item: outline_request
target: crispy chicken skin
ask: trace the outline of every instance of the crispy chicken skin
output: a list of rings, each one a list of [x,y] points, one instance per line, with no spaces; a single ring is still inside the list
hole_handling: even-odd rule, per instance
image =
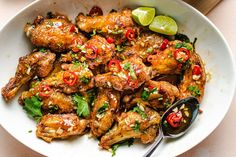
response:
[[[91,116],[90,126],[92,135],[96,137],[99,137],[104,134],[109,130],[112,125],[114,121],[115,116],[119,106],[120,100],[120,93],[116,91],[109,89],[100,89],[98,95],[98,96],[95,102]]]
[[[155,52],[157,53],[149,56],[148,55],[147,61],[151,63],[152,65],[153,70],[155,74],[180,74],[182,70],[183,64],[174,58],[174,54],[176,50],[176,48],[175,48],[178,43],[183,43],[180,41],[176,40],[174,41],[170,41],[168,46],[165,50],[161,51],[162,50]],[[190,44],[187,45],[193,50],[192,45]],[[193,52],[191,50],[190,52],[190,56],[191,56]]]
[[[93,73],[90,71],[86,65],[82,63],[77,63],[79,64],[62,64],[62,70],[58,72],[53,74],[42,81],[42,83],[47,85],[51,87],[52,88],[56,89],[61,92],[68,94],[69,94],[77,92],[83,92],[94,87]],[[73,86],[71,86],[65,83],[63,78],[66,72],[71,72],[75,74],[78,78],[76,82]],[[85,83],[83,79],[89,80]]]
[[[181,82],[178,86],[180,93],[179,99],[181,99],[185,98],[189,96],[193,96],[197,97],[198,100],[201,101],[204,94],[204,90],[206,81],[206,75],[204,65],[201,58],[200,57],[197,53],[194,53],[191,58],[191,65],[185,72],[183,76],[183,80]],[[193,75],[194,67],[195,66],[200,66],[201,72],[201,74],[199,75]]]
[[[100,141],[100,146],[105,149],[109,149],[113,145],[120,142],[130,138],[140,138],[142,143],[146,144],[154,141],[155,138],[158,134],[158,125],[160,122],[160,115],[155,111],[147,107],[140,105],[139,108],[144,111],[145,117],[140,115],[139,113],[132,111],[125,112],[121,113],[121,115],[117,117],[117,124],[107,133],[103,136],[102,137]]]
[[[179,96],[179,91],[177,87],[173,85],[168,82],[164,81],[156,81],[148,80],[144,85],[139,91],[133,94],[129,95],[125,95],[122,101],[126,104],[126,108],[128,109],[140,102],[156,110],[163,109],[167,109]],[[151,93],[146,97],[142,97],[142,94],[146,93],[144,92]]]
[[[53,64],[57,56],[49,51],[48,51],[44,53],[42,52],[34,52],[25,56],[21,57],[20,57],[16,72],[14,77],[10,79],[6,86],[2,88],[2,95],[6,101],[8,101],[12,99],[20,88],[23,85],[33,78],[35,76],[41,77],[45,77],[51,72],[53,68]]]
[[[135,56],[125,60],[121,63],[121,71],[119,72],[111,72],[104,74],[99,74],[95,76],[95,86],[100,87],[113,88],[118,91],[131,90],[138,88],[140,86],[146,81],[150,79],[151,72],[151,68],[146,67],[143,63],[141,58]]]
[[[121,58],[128,58],[134,55],[138,55],[139,57],[143,59],[143,61],[146,61],[147,57],[150,55],[155,53],[155,49],[159,49],[161,44],[162,44],[164,38],[163,37],[158,35],[159,34],[147,33],[145,32],[144,34],[143,32],[139,39],[135,42],[135,44],[130,47],[127,47],[122,53],[118,54]]]
[[[94,68],[99,66],[100,65],[105,65],[112,57],[115,51],[115,45],[113,44],[109,44],[106,40],[106,39],[100,36],[96,35],[95,35],[83,45],[81,46],[80,47],[80,52],[74,52],[72,51],[66,54],[63,54],[60,60],[62,62],[68,62],[77,61],[86,62],[89,66],[89,68],[94,69]],[[93,51],[97,51],[96,59],[92,58],[95,52]]]
[[[77,24],[79,28],[80,29],[88,33],[93,31],[94,30],[107,34],[111,34],[114,31],[122,30],[125,28],[134,26],[134,21],[133,23],[131,12],[133,12],[129,9],[125,9],[119,12],[113,12],[103,16],[92,16],[94,17],[86,16],[82,15],[84,14],[79,14],[76,19]]]
[[[88,123],[88,121],[84,119],[79,119],[77,115],[73,114],[47,114],[49,115],[44,115],[41,119],[41,120],[37,126],[37,128],[36,133],[37,137],[41,138],[47,142],[51,142],[54,139],[65,139],[71,136],[76,135],[80,135],[84,133]]]
[[[27,36],[35,46],[40,47],[44,47],[49,48],[53,51],[58,53],[70,50],[79,43],[82,43],[86,41],[86,38],[82,34],[78,32],[78,30],[68,19],[63,16],[56,16],[53,18],[49,19],[42,16],[38,16],[35,20],[33,24],[28,24],[26,25],[24,30]]]

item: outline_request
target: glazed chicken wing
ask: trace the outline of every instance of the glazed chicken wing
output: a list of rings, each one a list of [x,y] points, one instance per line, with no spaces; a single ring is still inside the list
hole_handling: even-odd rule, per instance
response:
[[[117,117],[117,124],[107,133],[101,138],[100,145],[102,148],[107,149],[111,148],[111,146],[122,141],[132,138],[140,138],[142,142],[146,144],[154,141],[155,138],[158,134],[158,125],[160,122],[160,115],[155,111],[147,107],[140,105],[139,105],[131,111],[121,113],[121,115]]]
[[[118,109],[120,100],[120,96],[119,92],[111,90],[112,89],[100,89],[98,95],[98,96],[95,102],[91,116],[91,123],[90,121],[91,132],[95,137],[99,137],[108,131],[112,125],[114,121],[115,115]]]
[[[80,33],[79,33],[77,28],[64,16],[57,16],[53,18],[44,18],[43,16],[39,16],[35,19],[34,24],[27,24],[25,27],[25,31],[27,36],[35,46],[39,47],[43,47],[50,48],[52,51],[57,52],[62,52],[70,50],[78,44],[81,44],[86,41],[86,38]]]
[[[204,65],[200,57],[197,53],[194,53],[191,58],[191,65],[185,72],[183,76],[183,80],[181,82],[178,87],[180,91],[180,94],[179,99],[181,99],[185,98],[189,96],[193,96],[197,97],[198,100],[201,101],[204,94],[204,89],[206,81],[206,75]]]
[[[92,89],[90,88],[94,87],[93,73],[89,70],[87,65],[82,63],[76,63],[72,64],[63,64],[62,67],[63,70],[53,74],[42,81],[42,83],[47,85],[48,86],[64,93],[69,94],[77,92],[83,92],[87,90],[88,89]]]
[[[83,134],[87,126],[88,122],[87,120],[83,119],[79,119],[77,115],[73,114],[55,114],[53,115],[49,114],[42,117],[41,120],[37,126],[37,128],[36,133],[37,137],[41,138],[47,142],[51,142],[54,139],[65,139],[71,136],[75,135],[79,135]]]
[[[162,43],[164,39],[163,37],[156,34],[144,33],[143,32],[141,36],[135,43],[135,44],[130,47],[127,47],[122,53],[118,54],[118,56],[125,59],[130,57],[134,55],[137,55],[145,61],[148,56],[155,53],[155,50],[159,50]]]
[[[96,35],[95,35],[83,45],[80,46],[79,45],[77,50],[74,49],[73,51],[63,55],[62,56],[60,60],[62,61],[60,62],[70,62],[75,61],[86,62],[89,66],[89,68],[94,69],[94,68],[99,66],[100,65],[105,65],[112,57],[114,53],[115,49],[115,48],[114,44],[109,44],[106,40],[106,39],[100,36]]]
[[[141,58],[135,56],[125,60],[121,63],[120,62],[116,60],[115,66],[114,64],[116,70],[110,70],[114,72],[110,72],[105,74],[99,74],[95,76],[95,85],[98,87],[114,88],[114,89],[119,91],[128,90],[132,90],[137,88],[145,82],[145,81],[150,79],[151,72],[151,68],[146,67],[143,63]],[[109,68],[112,69],[112,67]]]
[[[177,41],[170,41],[166,49],[162,51],[161,50],[156,52],[156,54],[148,56],[147,61],[151,63],[154,73],[159,74],[180,74],[183,69],[184,66],[187,62],[191,56],[193,52],[192,53],[193,48],[191,44],[189,43],[185,43],[175,40]]]
[[[2,95],[6,101],[8,101],[14,97],[19,89],[23,85],[33,78],[35,76],[41,77],[45,77],[50,73],[53,68],[53,64],[57,56],[49,51],[48,51],[44,53],[42,52],[34,52],[30,54],[20,58],[19,61],[16,72],[14,77],[10,79],[6,86],[2,88]]]

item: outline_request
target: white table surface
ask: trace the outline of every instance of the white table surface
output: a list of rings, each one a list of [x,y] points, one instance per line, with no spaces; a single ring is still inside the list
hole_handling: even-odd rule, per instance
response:
[[[230,110],[222,122],[213,133],[202,142],[190,150],[180,156],[181,157],[189,157],[187,156],[196,157],[231,157],[236,156],[236,151],[235,144],[236,138],[235,134],[236,126],[235,118],[236,112],[236,93],[230,109]],[[230,45],[233,51],[235,60],[236,60],[236,0],[223,0],[217,7],[208,14],[208,18],[220,29],[226,38]],[[0,124],[0,156],[7,157],[41,157],[43,156],[33,151],[22,144],[15,139],[3,129]],[[0,30],[4,25],[5,23],[21,9],[34,0],[0,0]]]

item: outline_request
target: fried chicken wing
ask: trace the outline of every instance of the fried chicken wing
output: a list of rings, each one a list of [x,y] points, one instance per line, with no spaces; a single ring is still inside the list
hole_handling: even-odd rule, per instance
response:
[[[134,138],[140,138],[142,142],[142,143],[146,144],[154,141],[155,138],[158,134],[158,125],[160,122],[160,115],[155,111],[147,107],[140,105],[141,106],[137,106],[136,110],[125,112],[121,113],[121,115],[117,117],[117,124],[107,133],[101,138],[100,145],[102,148],[107,149],[111,148],[111,146],[127,139]],[[139,113],[135,111],[139,110]]]
[[[51,72],[53,68],[53,64],[57,56],[49,51],[48,51],[44,53],[42,52],[34,52],[25,56],[21,57],[20,57],[16,72],[14,77],[12,77],[6,85],[6,86],[2,88],[2,95],[6,101],[8,101],[14,97],[19,89],[20,89],[20,87],[26,83],[35,76],[41,77],[45,77]]]
[[[141,37],[136,41],[134,45],[128,47],[121,53],[117,55],[121,58],[128,58],[134,55],[138,55],[139,57],[143,59],[143,61],[146,61],[147,57],[150,55],[155,53],[155,50],[159,50],[160,46],[162,43],[164,39],[163,37],[156,34],[150,33],[142,33]]]
[[[89,70],[87,65],[82,63],[76,63],[74,64],[63,64],[62,67],[63,70],[53,74],[42,81],[43,83],[55,89],[64,93],[69,94],[77,92],[81,92],[85,91],[94,87],[94,84],[93,73]]]
[[[145,81],[150,79],[151,72],[151,68],[146,67],[143,63],[141,58],[135,56],[125,60],[121,63],[116,63],[119,64],[115,66],[118,66],[119,72],[111,72],[104,74],[99,74],[95,76],[95,85],[98,87],[114,88],[114,89],[119,91],[128,90],[132,90],[137,88],[145,82]]]
[[[35,19],[34,24],[28,24],[26,25],[24,30],[26,34],[30,39],[33,44],[38,47],[43,47],[50,48],[52,51],[57,52],[62,52],[70,50],[78,44],[81,44],[86,41],[86,38],[80,33],[79,33],[77,28],[66,18],[61,16],[57,16],[53,18],[44,18],[43,16],[39,16]]]
[[[105,65],[112,57],[115,51],[115,47],[114,44],[109,44],[106,40],[106,39],[100,36],[96,35],[95,35],[83,45],[78,48],[79,49],[77,50],[81,52],[74,52],[73,51],[63,55],[62,56],[60,60],[62,61],[60,62],[70,62],[75,61],[86,62],[89,66],[89,68],[94,69],[94,68],[99,66],[100,65]]]
[[[37,126],[37,128],[36,133],[37,137],[41,138],[47,142],[51,142],[54,139],[65,139],[71,136],[77,135],[81,135],[84,133],[88,123],[88,121],[84,119],[80,119],[74,114],[47,114],[49,115],[44,115],[41,119],[41,120]]]
[[[189,96],[193,96],[197,97],[198,100],[201,101],[204,94],[204,90],[206,81],[206,75],[204,65],[201,58],[200,57],[197,53],[194,53],[191,58],[191,65],[185,72],[183,76],[183,80],[181,82],[178,86],[180,93],[179,99],[182,99]]]
[[[157,53],[153,55],[149,55],[147,59],[147,61],[151,63],[154,73],[159,74],[180,74],[183,69],[183,67],[189,59],[186,60],[186,61],[179,60],[182,59],[181,56],[178,58],[177,54],[176,52],[179,51],[179,52],[180,55],[183,55],[183,52],[181,52],[178,50],[181,50],[181,46],[185,46],[190,50],[186,50],[190,53],[188,54],[188,58],[190,58],[193,52],[192,53],[193,48],[191,44],[189,43],[185,43],[175,40],[177,41],[170,41],[167,48],[165,50],[161,51],[157,51]],[[183,48],[186,49],[188,49],[187,48]]]
[[[95,137],[99,137],[108,131],[112,125],[114,121],[115,115],[118,109],[120,100],[120,96],[119,92],[111,90],[112,89],[100,89],[98,95],[98,96],[95,102],[91,116],[91,123],[90,121],[91,132]]]

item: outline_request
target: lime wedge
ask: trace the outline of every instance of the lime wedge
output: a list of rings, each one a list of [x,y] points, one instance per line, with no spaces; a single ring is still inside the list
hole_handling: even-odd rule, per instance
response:
[[[155,15],[155,8],[145,7],[140,7],[132,11],[132,16],[135,22],[139,24],[140,25],[144,26],[148,26],[152,21]]]
[[[153,31],[161,34],[170,35],[175,35],[177,33],[178,29],[178,27],[174,19],[171,18],[167,16],[159,15],[161,16],[156,16],[153,20],[151,24],[149,25],[149,29]]]

